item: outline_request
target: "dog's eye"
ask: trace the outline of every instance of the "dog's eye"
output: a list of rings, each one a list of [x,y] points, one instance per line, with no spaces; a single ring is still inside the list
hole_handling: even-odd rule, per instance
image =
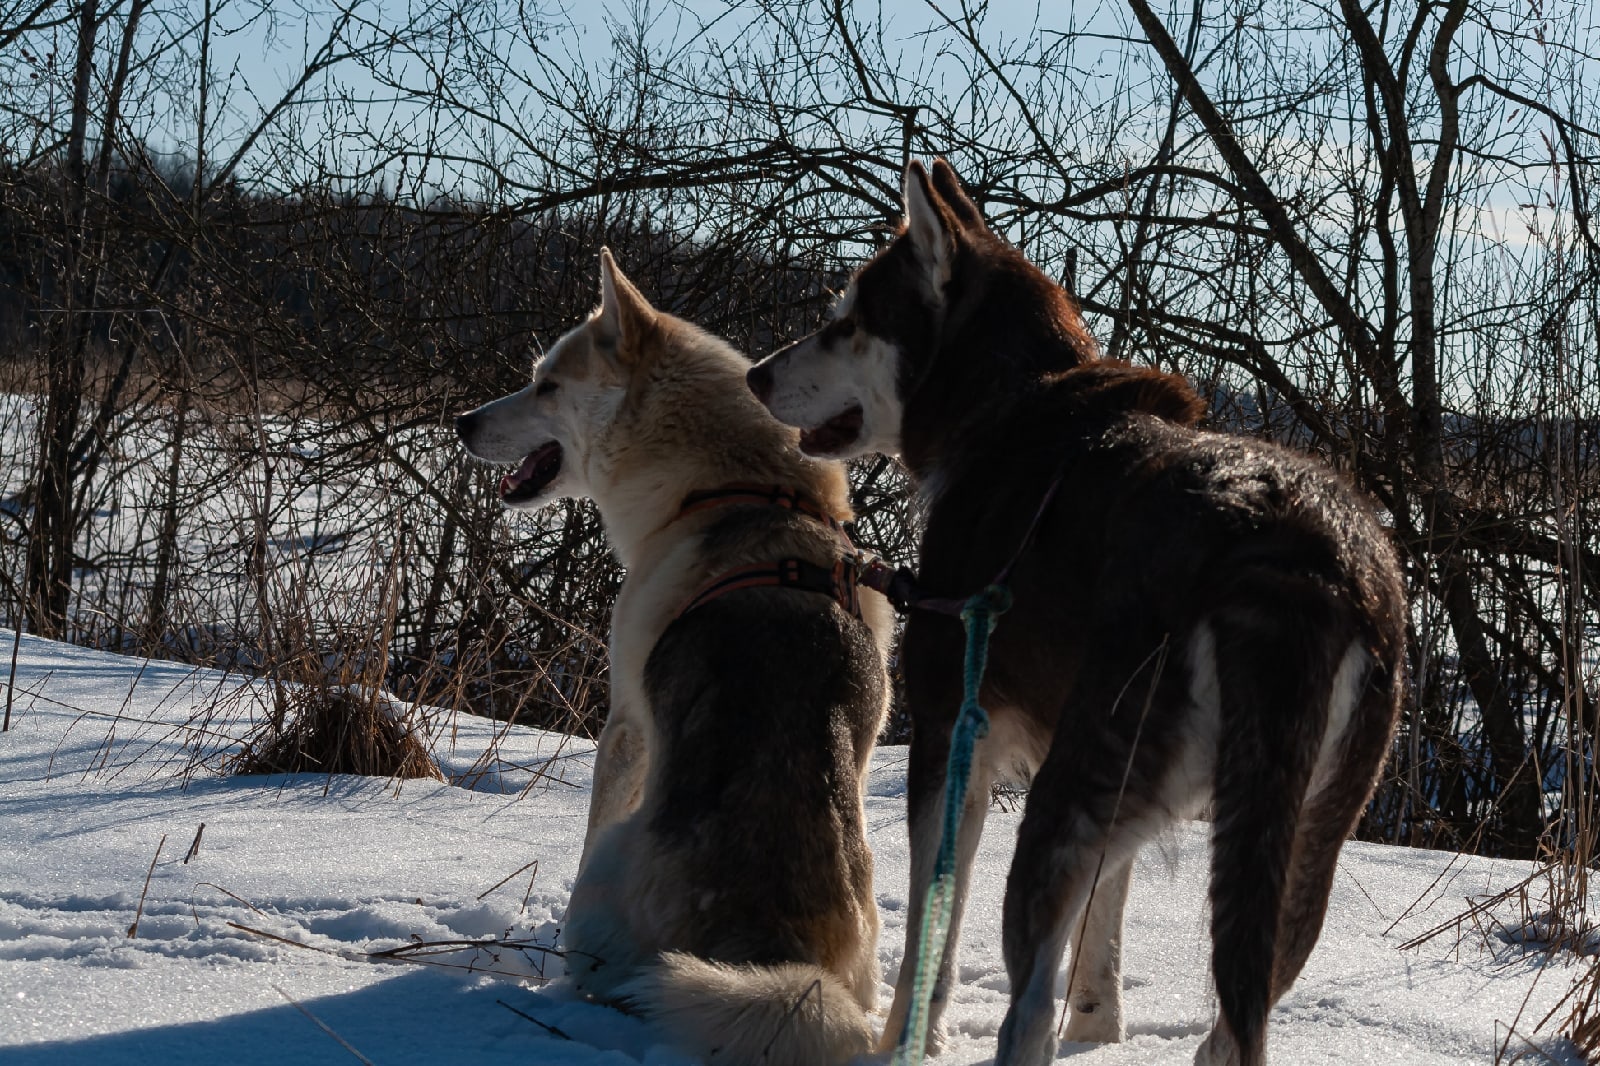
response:
[[[556,382],[547,380],[538,384],[535,389],[535,396],[545,396],[555,392],[558,386]]]

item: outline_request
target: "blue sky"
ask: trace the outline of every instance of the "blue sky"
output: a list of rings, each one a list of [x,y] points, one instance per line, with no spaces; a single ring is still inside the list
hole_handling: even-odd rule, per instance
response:
[[[212,120],[207,154],[216,158],[298,81],[308,62],[316,56],[336,18],[334,4],[311,0],[299,5],[277,4],[270,18],[226,0],[218,5],[212,64],[213,100],[227,100],[232,114]],[[657,46],[684,45],[705,38],[734,43],[751,30],[751,16],[739,5],[700,0],[681,6],[647,2],[577,3],[538,6],[533,18],[546,31],[540,48],[574,67],[598,75],[612,55],[612,31],[638,21],[648,25],[647,36]],[[885,3],[854,4],[850,16],[865,23],[883,18],[885,52],[902,56],[906,67],[924,66],[930,78],[963,77],[954,53],[939,54],[938,45],[954,43],[939,12],[960,18],[960,4],[932,6],[919,0],[891,0]],[[1123,15],[1117,4],[1071,5],[996,4],[979,12],[985,42],[1002,48],[1036,33],[1036,24],[1049,32],[1094,22],[1113,32],[1112,14]],[[373,128],[399,120],[391,96],[356,63],[346,61],[306,84],[298,113],[306,124],[299,134],[310,142],[330,136],[317,112],[335,85],[363,101],[364,116],[341,112],[345,125],[363,118]],[[388,0],[356,0],[351,28],[369,40],[377,27],[399,27],[428,6]],[[161,124],[164,146],[192,158],[193,105],[174,107]],[[525,41],[507,41],[505,55],[515,61],[518,53],[528,53]],[[403,73],[420,71],[415,63],[397,68]],[[531,57],[520,69],[534,69]]]

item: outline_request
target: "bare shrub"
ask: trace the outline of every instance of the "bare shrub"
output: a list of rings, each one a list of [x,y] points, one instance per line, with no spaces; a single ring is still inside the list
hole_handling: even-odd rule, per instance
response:
[[[279,687],[272,717],[227,767],[234,774],[318,773],[444,780],[424,738],[402,707],[379,690],[315,682],[311,685]]]

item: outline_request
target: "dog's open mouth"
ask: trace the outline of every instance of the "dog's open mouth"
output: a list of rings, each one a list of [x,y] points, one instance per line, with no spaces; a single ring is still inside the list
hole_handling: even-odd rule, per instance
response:
[[[499,485],[501,501],[510,505],[535,499],[559,474],[562,466],[562,449],[558,442],[552,441],[541,446],[526,457],[516,471],[503,477]]]
[[[864,419],[863,407],[856,404],[818,426],[802,430],[799,442],[801,450],[808,455],[819,456],[829,456],[845,450],[852,446],[860,437]]]

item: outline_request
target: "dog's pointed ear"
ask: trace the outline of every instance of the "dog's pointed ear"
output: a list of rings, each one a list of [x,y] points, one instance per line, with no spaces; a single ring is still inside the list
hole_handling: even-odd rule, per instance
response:
[[[930,284],[935,294],[941,293],[950,276],[955,253],[959,223],[932,186],[929,174],[920,162],[914,160],[907,167],[904,178],[904,199],[906,231],[919,258],[927,269]]]
[[[657,325],[658,313],[617,266],[608,248],[602,248],[600,254],[601,306],[595,317],[595,324],[602,343],[612,348],[619,363],[627,364],[641,339]]]
[[[952,167],[941,157],[936,157],[933,163],[931,175],[933,189],[963,228],[987,231],[988,228],[978,207],[965,192],[959,179]]]

